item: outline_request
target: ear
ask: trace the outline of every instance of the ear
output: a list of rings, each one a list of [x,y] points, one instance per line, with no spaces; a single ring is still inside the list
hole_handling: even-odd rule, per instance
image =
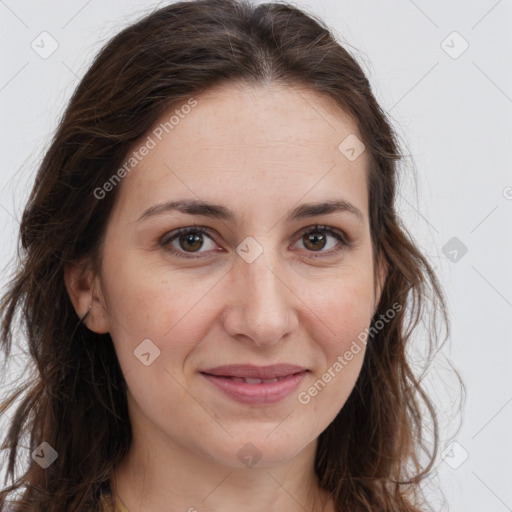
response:
[[[379,260],[375,274],[374,295],[374,304],[372,312],[372,316],[374,315],[378,308],[381,296],[388,273],[388,269],[386,261],[384,256],[381,256]]]
[[[71,301],[79,318],[83,318],[86,326],[92,331],[98,333],[105,333],[109,332],[109,324],[107,311],[103,295],[101,289],[99,276],[95,275],[88,260],[84,259],[76,262],[66,264],[64,268],[64,279],[66,288]]]

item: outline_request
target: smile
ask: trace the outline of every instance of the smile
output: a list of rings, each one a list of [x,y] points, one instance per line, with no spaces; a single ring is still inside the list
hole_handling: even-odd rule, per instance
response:
[[[305,370],[284,376],[267,379],[248,377],[222,376],[205,373],[199,373],[214,386],[224,394],[235,401],[245,404],[254,405],[265,405],[277,403],[289,396],[294,391],[295,391],[308,372]]]

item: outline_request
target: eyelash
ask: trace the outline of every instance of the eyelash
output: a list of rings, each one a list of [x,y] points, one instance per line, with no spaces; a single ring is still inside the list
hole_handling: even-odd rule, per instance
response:
[[[195,256],[189,255],[195,253],[188,253],[177,250],[170,243],[182,235],[191,233],[205,235],[213,240],[208,228],[204,228],[200,226],[193,226],[195,227],[180,228],[164,235],[159,243],[169,252],[181,258],[188,259],[199,259],[204,256]],[[322,225],[316,225],[313,227],[304,228],[300,234],[298,240],[307,234],[321,232],[326,233],[336,238],[339,243],[338,247],[325,252],[314,254],[314,251],[310,251],[313,258],[332,256],[339,253],[346,248],[350,248],[352,244],[344,234],[330,227]]]

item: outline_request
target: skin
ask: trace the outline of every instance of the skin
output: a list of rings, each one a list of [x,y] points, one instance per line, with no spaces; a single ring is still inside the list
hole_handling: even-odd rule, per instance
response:
[[[110,332],[128,388],[128,404],[134,439],[129,453],[113,476],[112,485],[130,512],[207,511],[334,511],[334,506],[319,489],[313,468],[318,436],[338,414],[353,388],[362,364],[364,348],[307,404],[300,403],[297,395],[311,387],[369,324],[378,302],[385,275],[383,268],[374,269],[368,213],[367,152],[350,162],[337,148],[346,136],[359,133],[349,116],[316,93],[290,86],[236,86],[232,84],[213,89],[197,97],[197,105],[123,180],[107,227],[100,274],[87,270],[86,261],[66,268],[66,284],[77,313],[81,316],[91,307],[85,323],[94,333]],[[290,362],[310,370],[296,392],[276,404],[254,406],[234,402],[198,373],[200,369],[234,363],[265,365]],[[237,223],[171,211],[137,222],[143,211],[156,204],[179,199],[192,199],[223,204],[238,215]],[[361,211],[362,221],[350,212],[338,212],[290,222],[283,217],[299,204],[343,198]],[[188,260],[172,253],[158,242],[171,231],[196,224],[210,229],[192,249],[175,237],[172,246],[179,252],[200,257]],[[250,264],[236,253],[236,248],[249,235],[263,248],[263,253]],[[133,353],[143,339],[151,339],[161,354],[147,367]],[[250,468],[236,455],[248,442],[255,446],[261,459]],[[343,232],[353,243],[337,252],[338,240],[324,231],[314,230],[317,223]],[[328,236],[324,243],[307,244],[306,229]],[[169,119],[171,111],[161,117]]]

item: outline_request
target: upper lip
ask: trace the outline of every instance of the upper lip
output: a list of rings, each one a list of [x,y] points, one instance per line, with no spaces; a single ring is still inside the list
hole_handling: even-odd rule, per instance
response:
[[[210,375],[230,377],[250,378],[269,379],[284,377],[305,371],[306,371],[306,368],[300,366],[288,364],[279,364],[267,366],[260,366],[236,364],[234,365],[227,365],[201,370],[201,373],[205,373]]]

